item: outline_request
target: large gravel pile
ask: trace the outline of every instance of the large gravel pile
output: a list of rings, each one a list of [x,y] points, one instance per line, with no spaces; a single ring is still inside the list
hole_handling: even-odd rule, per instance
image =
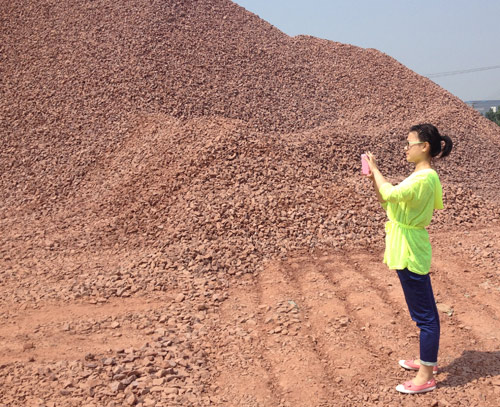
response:
[[[381,215],[367,181],[359,177],[359,154],[368,148],[378,154],[383,171],[391,177],[409,173],[401,146],[409,125],[423,121],[432,122],[456,141],[452,157],[437,166],[445,185],[447,213],[437,218],[437,223],[455,224],[487,221],[498,214],[498,190],[493,188],[498,166],[500,132],[498,127],[445,91],[380,52],[307,37],[291,38],[229,1],[202,1],[58,2],[24,2],[2,5],[3,79],[1,177],[2,215],[4,226],[15,227],[22,220],[35,227],[23,227],[16,239],[63,250],[125,246],[158,248],[174,265],[179,262],[198,270],[253,270],[261,257],[311,247],[371,244],[380,240]]]
[[[497,183],[500,146],[500,128],[444,90],[381,52],[304,36],[290,37],[228,0],[30,1],[4,2],[0,5],[1,88],[0,214],[3,281],[15,281],[21,268],[33,270],[16,293],[2,292],[0,302],[96,298],[136,295],[168,286],[175,271],[200,276],[258,273],[263,259],[284,256],[292,252],[325,248],[372,247],[381,244],[384,216],[374,198],[370,183],[359,176],[359,155],[368,149],[378,155],[381,169],[396,183],[411,171],[404,160],[403,145],[409,125],[429,121],[455,140],[453,155],[436,165],[445,187],[446,212],[438,215],[435,223],[441,227],[486,223],[500,215]],[[120,259],[109,273],[74,260],[109,253]],[[134,370],[117,370],[90,360],[111,377],[134,376]],[[158,341],[154,352],[168,352],[166,342]],[[117,364],[125,354],[121,353],[114,358]]]

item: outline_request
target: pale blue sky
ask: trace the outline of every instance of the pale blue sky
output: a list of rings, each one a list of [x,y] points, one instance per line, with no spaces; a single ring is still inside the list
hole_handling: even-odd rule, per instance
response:
[[[235,2],[291,36],[303,34],[368,48],[375,48],[389,55],[421,75],[496,66],[500,66],[500,0],[293,0],[235,0]],[[500,68],[464,74],[432,78],[439,85],[465,101],[491,99],[500,99]]]

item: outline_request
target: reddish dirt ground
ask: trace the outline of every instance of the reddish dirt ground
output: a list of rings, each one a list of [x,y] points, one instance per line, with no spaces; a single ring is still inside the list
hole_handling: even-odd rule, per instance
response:
[[[435,294],[441,311],[442,332],[437,391],[417,396],[399,395],[394,390],[395,385],[412,377],[412,373],[402,370],[397,363],[397,359],[418,357],[417,329],[409,317],[397,276],[381,262],[382,250],[348,250],[295,255],[283,260],[268,260],[260,273],[242,275],[223,288],[220,302],[206,307],[181,308],[187,299],[176,299],[179,289],[129,298],[113,298],[100,301],[38,301],[35,309],[28,304],[4,302],[0,310],[2,321],[0,336],[1,393],[4,405],[96,405],[128,404],[161,405],[177,404],[180,400],[168,397],[133,399],[103,391],[110,384],[102,377],[95,381],[95,393],[101,391],[101,402],[84,395],[89,392],[88,378],[80,370],[76,361],[112,359],[128,348],[139,352],[160,333],[173,332],[177,337],[183,330],[182,323],[171,320],[177,310],[183,310],[181,320],[185,321],[198,313],[197,329],[206,332],[198,337],[191,331],[190,341],[206,350],[204,381],[206,386],[188,400],[195,405],[262,406],[326,406],[381,405],[448,406],[463,405],[494,406],[500,393],[499,369],[500,365],[500,311],[498,274],[483,257],[479,263],[473,251],[490,241],[492,253],[498,253],[500,240],[497,226],[466,232],[467,240],[452,232],[433,233],[434,255],[432,275]],[[49,381],[51,391],[37,388],[26,377],[50,369],[56,377]],[[22,286],[22,279],[3,286],[9,291]],[[182,286],[190,277],[179,275],[178,284]],[[16,386],[20,377],[25,385]],[[173,389],[190,388],[184,384]],[[179,353],[173,359],[179,362]]]
[[[495,405],[499,393],[500,329],[499,279],[491,279],[492,273],[473,265],[463,256],[452,255],[447,244],[436,244],[432,273],[435,294],[441,309],[450,311],[441,313],[442,331],[438,390],[431,394],[412,396],[394,394],[394,385],[412,378],[412,373],[404,371],[397,363],[397,359],[418,357],[418,342],[417,329],[409,317],[397,276],[380,262],[381,252],[349,251],[341,254],[329,253],[298,257],[284,262],[271,262],[259,277],[231,291],[230,300],[224,305],[223,314],[233,322],[237,335],[243,337],[234,347],[234,355],[227,355],[229,369],[221,374],[219,385],[230,405],[260,406],[407,405]],[[489,232],[497,238],[498,229],[473,233],[468,243],[477,246]],[[442,233],[437,236],[446,242],[447,234]]]

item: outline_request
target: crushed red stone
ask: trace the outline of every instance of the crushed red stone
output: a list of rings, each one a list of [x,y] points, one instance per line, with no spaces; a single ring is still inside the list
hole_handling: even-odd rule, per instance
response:
[[[256,311],[245,317],[244,330],[227,327],[219,308],[229,299],[231,283],[246,291],[248,281],[258,281],[268,259],[286,259],[299,253],[340,252],[363,249],[373,254],[382,246],[384,216],[367,181],[360,177],[360,154],[369,149],[376,154],[382,170],[395,183],[410,172],[401,149],[408,129],[414,123],[431,122],[455,141],[451,156],[435,164],[444,185],[446,211],[437,213],[430,231],[450,229],[451,252],[468,260],[467,272],[481,277],[482,290],[491,294],[498,288],[499,253],[495,226],[483,236],[460,239],[500,217],[497,164],[500,157],[500,128],[444,90],[379,51],[304,36],[290,37],[232,2],[224,0],[55,1],[4,2],[0,7],[2,146],[0,153],[0,283],[0,319],[12,328],[32,311],[79,303],[98,308],[118,299],[154,297],[167,304],[164,310],[134,310],[112,317],[52,320],[17,334],[21,344],[14,363],[8,349],[0,360],[0,403],[11,406],[28,401],[34,405],[221,405],[231,392],[213,383],[232,368],[220,359],[246,366],[232,345],[241,342],[242,355],[256,355],[251,346],[263,336],[311,336],[311,328],[287,312],[290,298],[279,298],[266,315],[273,320],[260,330]],[[113,348],[94,355],[91,348],[71,349],[71,357],[40,360],[43,336],[53,332],[106,342],[106,337],[126,341],[127,331],[138,334],[127,350]],[[369,406],[392,400],[384,390],[378,401],[354,394],[352,399]],[[332,329],[350,325],[346,315],[338,315]],[[285,391],[280,400],[260,401],[262,405],[287,405]],[[437,405],[456,400],[445,388]],[[482,347],[490,346],[477,327],[472,328]],[[472,388],[468,395],[470,403],[482,401]],[[260,405],[251,396],[238,405]],[[354,382],[345,394],[357,391]]]

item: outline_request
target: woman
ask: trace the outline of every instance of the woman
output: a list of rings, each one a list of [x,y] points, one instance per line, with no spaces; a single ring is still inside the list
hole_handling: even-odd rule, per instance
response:
[[[400,360],[399,364],[406,369],[419,371],[415,378],[396,387],[399,392],[412,394],[432,391],[437,387],[433,375],[437,370],[437,361],[440,332],[439,318],[433,293],[429,274],[431,259],[431,247],[428,234],[425,227],[429,225],[435,209],[443,209],[441,184],[437,173],[431,166],[432,158],[437,156],[446,157],[452,150],[452,140],[447,136],[441,136],[437,128],[430,124],[421,124],[410,127],[405,148],[407,161],[415,164],[415,169],[411,175],[398,185],[394,186],[387,182],[378,169],[373,154],[368,151],[367,160],[370,172],[367,176],[372,180],[379,201],[387,213],[389,220],[386,224],[386,245],[384,261],[390,269],[396,270],[400,280],[411,317],[420,329],[420,360]]]

